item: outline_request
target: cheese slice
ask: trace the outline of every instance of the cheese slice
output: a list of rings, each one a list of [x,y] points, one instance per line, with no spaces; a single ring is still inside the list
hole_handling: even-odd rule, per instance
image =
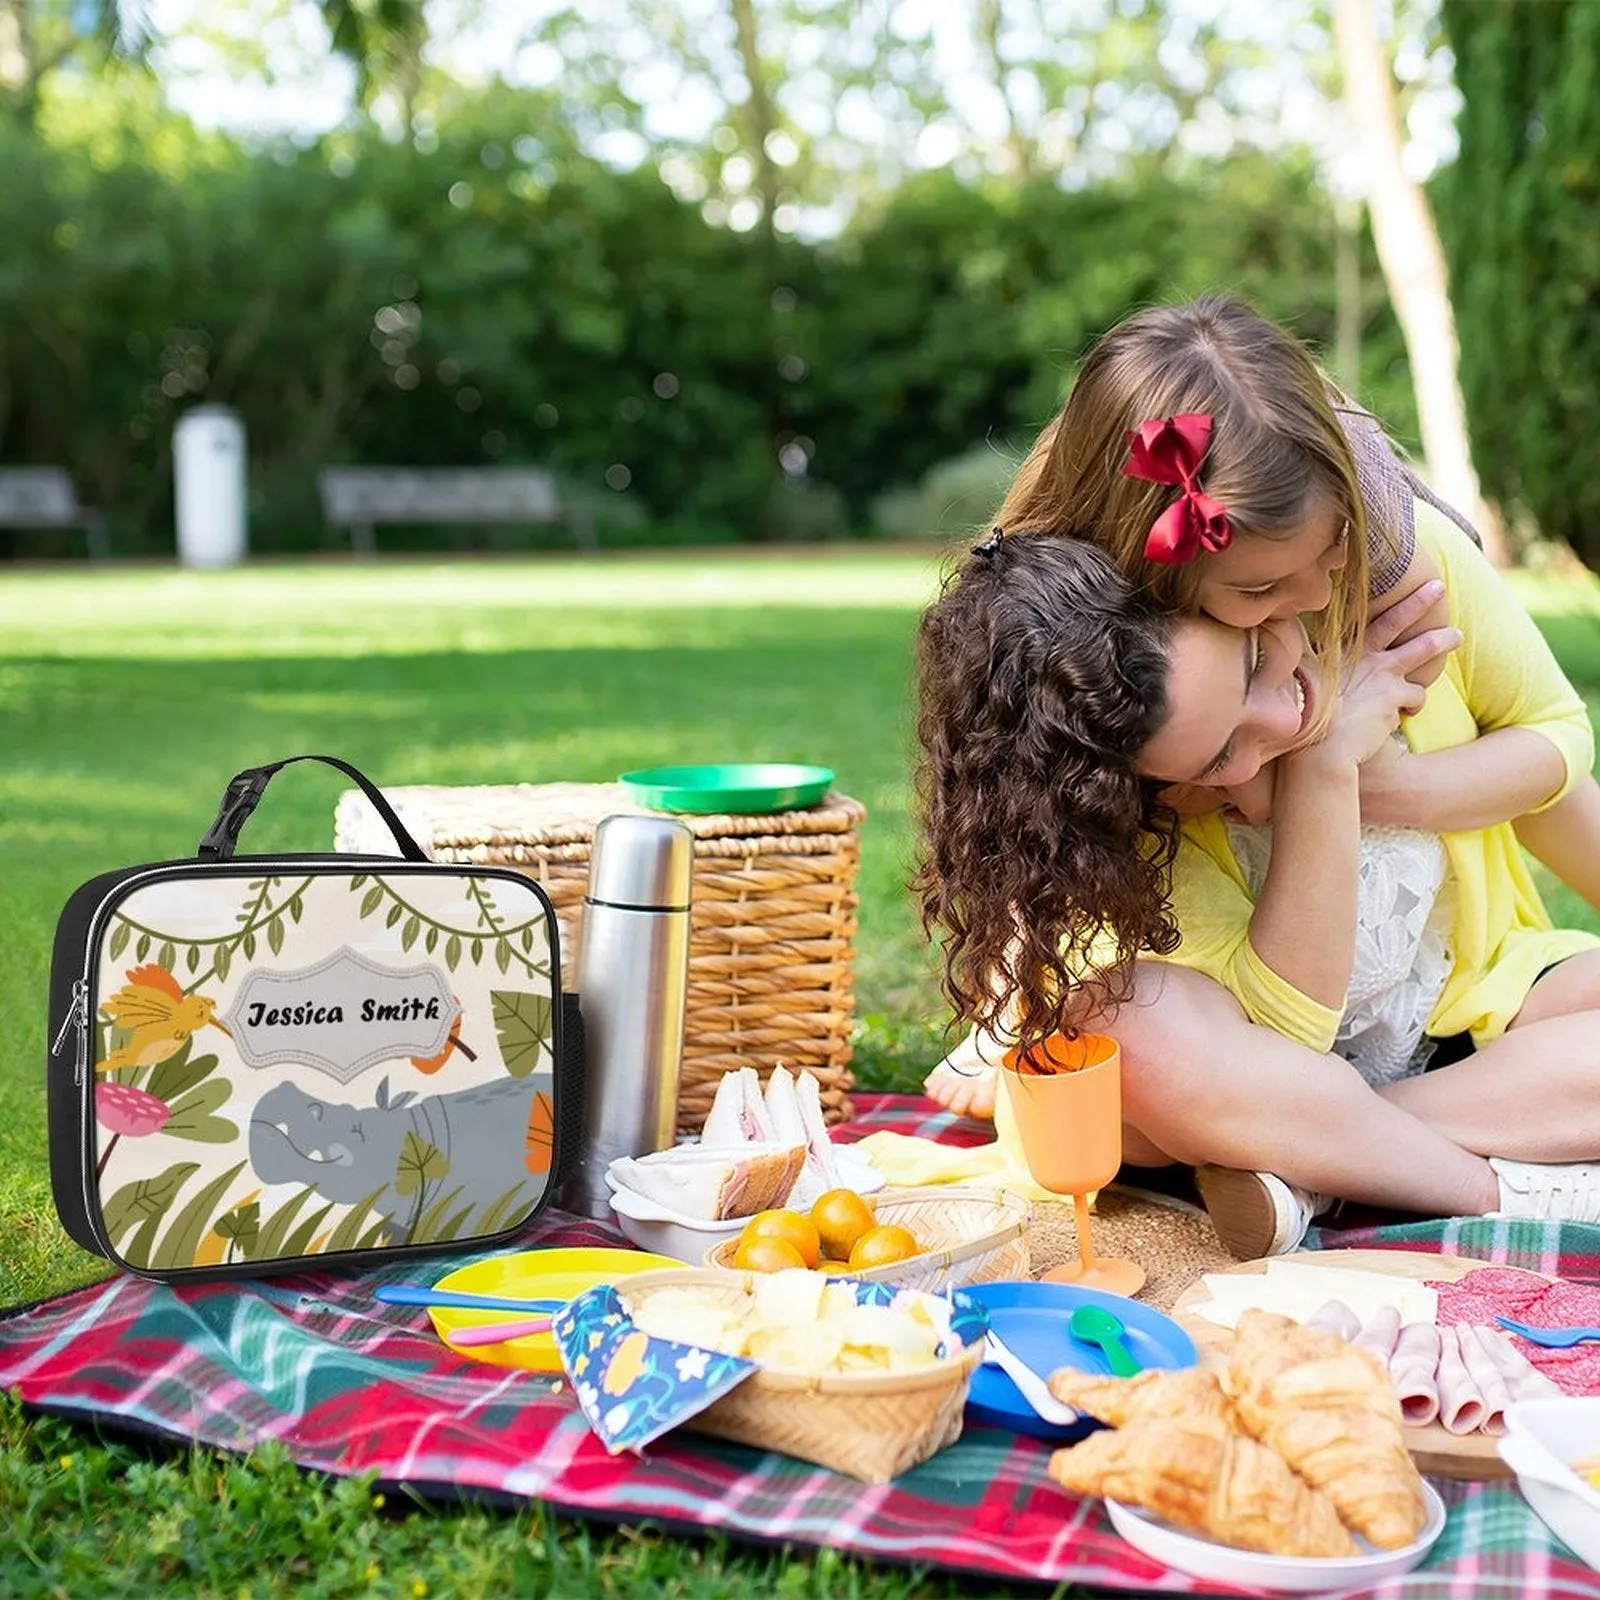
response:
[[[1296,1260],[1275,1259],[1268,1262],[1264,1274],[1205,1274],[1202,1280],[1211,1298],[1192,1307],[1193,1313],[1225,1328],[1233,1328],[1244,1309],[1255,1308],[1274,1311],[1302,1323],[1330,1300],[1340,1300],[1365,1324],[1381,1309],[1392,1306],[1399,1312],[1402,1325],[1436,1321],[1437,1293],[1418,1280],[1361,1270],[1328,1266]]]

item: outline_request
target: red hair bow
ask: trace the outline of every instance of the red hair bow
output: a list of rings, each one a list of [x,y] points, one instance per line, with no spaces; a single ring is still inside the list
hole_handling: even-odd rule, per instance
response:
[[[1213,555],[1228,548],[1232,534],[1225,507],[1198,488],[1197,475],[1208,446],[1213,420],[1209,413],[1184,413],[1164,419],[1149,418],[1127,436],[1131,452],[1121,471],[1127,476],[1181,487],[1180,497],[1152,524],[1144,546],[1146,559],[1161,564],[1184,564],[1194,559],[1202,550]]]

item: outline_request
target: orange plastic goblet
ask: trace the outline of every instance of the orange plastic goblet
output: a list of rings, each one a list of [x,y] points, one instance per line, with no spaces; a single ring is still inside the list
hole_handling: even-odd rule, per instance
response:
[[[1089,1033],[1072,1039],[1054,1034],[1024,1058],[1017,1049],[1002,1056],[1000,1081],[1009,1099],[1031,1175],[1042,1187],[1073,1197],[1079,1259],[1044,1273],[1044,1281],[1076,1283],[1131,1297],[1143,1285],[1147,1273],[1136,1261],[1094,1255],[1087,1196],[1112,1182],[1122,1162],[1120,1048],[1114,1039]]]

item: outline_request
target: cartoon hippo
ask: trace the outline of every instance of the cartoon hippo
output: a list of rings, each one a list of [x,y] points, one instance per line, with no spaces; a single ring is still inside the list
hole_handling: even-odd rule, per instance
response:
[[[448,1175],[430,1180],[426,1200],[449,1193],[452,1214],[469,1205],[476,1214],[523,1189],[522,1202],[531,1207],[548,1179],[532,1157],[531,1130],[548,1114],[551,1084],[548,1072],[517,1079],[505,1078],[480,1086],[418,1099],[408,1092],[390,1096],[386,1080],[379,1086],[376,1105],[365,1108],[319,1100],[290,1081],[267,1091],[255,1105],[249,1131],[249,1159],[263,1183],[304,1183],[327,1200],[351,1205],[377,1194],[374,1209],[408,1232],[421,1208],[419,1193],[401,1194],[395,1183],[408,1133],[437,1150],[449,1165]],[[515,1219],[516,1210],[502,1205],[500,1214],[506,1224]]]

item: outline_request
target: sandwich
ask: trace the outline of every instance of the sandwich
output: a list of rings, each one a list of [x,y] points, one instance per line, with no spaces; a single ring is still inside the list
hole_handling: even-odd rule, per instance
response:
[[[763,1095],[759,1075],[753,1067],[746,1067],[723,1074],[701,1132],[701,1146],[729,1147],[756,1142],[772,1142],[777,1135]]]
[[[765,1141],[724,1148],[684,1145],[636,1158],[621,1158],[610,1164],[609,1173],[618,1184],[684,1218],[709,1222],[742,1218],[785,1205],[806,1160],[805,1144]]]
[[[777,1141],[781,1145],[802,1148],[804,1163],[786,1203],[793,1209],[807,1210],[821,1194],[840,1186],[821,1106],[817,1079],[808,1071],[802,1071],[797,1078],[780,1065],[770,1073],[764,1095],[757,1070],[748,1067],[724,1074],[701,1132],[701,1149],[724,1149],[743,1144]]]

